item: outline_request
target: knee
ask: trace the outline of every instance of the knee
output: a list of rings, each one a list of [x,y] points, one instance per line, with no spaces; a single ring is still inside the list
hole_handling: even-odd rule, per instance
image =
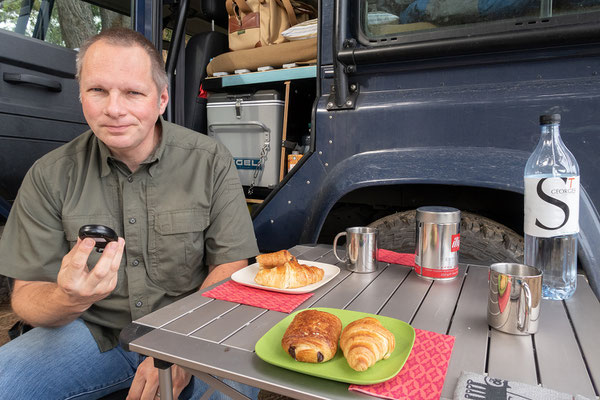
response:
[[[19,353],[18,348],[6,348],[9,346],[5,345],[0,348],[0,399],[20,399],[31,398],[30,388],[37,385],[39,378],[37,374],[33,371],[34,368],[32,360],[25,360]]]
[[[20,381],[29,374],[33,374],[35,377],[35,372],[33,370],[35,367],[33,360],[29,356],[27,350],[15,342],[10,342],[0,347],[0,394],[8,387]],[[1,399],[6,397],[0,396]]]

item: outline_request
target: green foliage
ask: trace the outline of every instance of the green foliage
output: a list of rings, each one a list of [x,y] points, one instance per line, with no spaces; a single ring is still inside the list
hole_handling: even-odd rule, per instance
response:
[[[102,30],[102,24],[100,11],[100,7],[99,7],[95,5],[90,5],[91,9],[92,9],[93,19],[94,24],[96,27],[96,31],[99,32]]]
[[[0,29],[3,29],[14,32],[16,29],[21,9],[22,0],[0,0]],[[60,26],[58,16],[58,8],[55,3],[49,22],[48,29],[46,33],[45,41],[54,44],[65,47],[65,43]],[[39,14],[41,1],[35,0],[29,16],[24,34],[27,36],[32,37]],[[102,22],[101,18],[100,7],[95,5],[87,4],[91,9],[93,17],[93,23],[98,33],[102,30]]]
[[[17,0],[6,0],[4,1],[0,1],[0,29],[3,29],[11,31],[15,30],[21,6],[21,1]],[[37,8],[39,9],[39,4],[37,4]]]
[[[21,0],[7,0],[0,2],[1,7],[0,10],[0,28],[14,32],[17,27],[17,23],[21,9]],[[52,12],[45,40],[51,43],[64,46],[56,13],[56,6]],[[35,1],[31,10],[29,16],[25,30],[25,35],[31,37],[33,36],[34,31],[37,20],[40,13],[40,1]]]

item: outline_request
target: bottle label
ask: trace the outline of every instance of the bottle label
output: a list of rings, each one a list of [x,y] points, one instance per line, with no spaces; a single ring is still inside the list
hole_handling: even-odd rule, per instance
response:
[[[525,177],[525,207],[524,232],[529,235],[543,238],[579,233],[579,227],[579,175],[569,177],[545,177],[541,178],[531,177]]]

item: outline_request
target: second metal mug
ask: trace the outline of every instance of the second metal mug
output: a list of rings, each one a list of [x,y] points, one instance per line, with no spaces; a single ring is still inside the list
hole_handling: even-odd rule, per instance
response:
[[[364,227],[353,227],[345,229],[346,231],[337,234],[334,239],[333,246],[334,255],[340,261],[346,263],[348,270],[360,273],[368,273],[376,271],[378,266],[377,261],[378,239],[378,232],[376,228]],[[346,259],[341,259],[337,253],[337,241],[342,236],[346,236]]]
[[[537,268],[525,265],[513,263],[496,263],[491,265],[489,275],[489,288],[487,317],[488,323],[491,327],[506,333],[520,335],[532,334],[537,332],[541,302],[542,271]]]

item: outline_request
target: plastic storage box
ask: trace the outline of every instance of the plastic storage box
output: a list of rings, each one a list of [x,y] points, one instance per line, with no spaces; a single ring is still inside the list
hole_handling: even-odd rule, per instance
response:
[[[208,135],[215,138],[224,144],[232,154],[237,168],[242,185],[256,187],[271,187],[279,183],[282,143],[282,136],[284,101],[280,99],[280,93],[274,90],[262,90],[251,94],[238,94],[216,93],[209,96],[207,104],[207,125]]]

